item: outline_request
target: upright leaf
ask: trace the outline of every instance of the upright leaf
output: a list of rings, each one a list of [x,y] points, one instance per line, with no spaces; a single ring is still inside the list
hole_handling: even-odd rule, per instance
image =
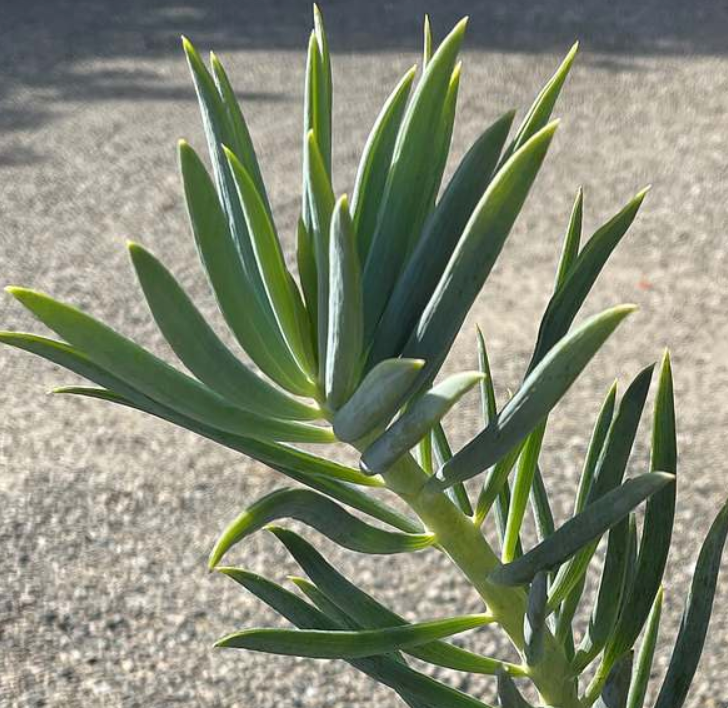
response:
[[[534,666],[540,662],[543,656],[544,646],[544,636],[547,631],[546,623],[547,613],[547,595],[548,577],[546,573],[541,570],[534,578],[529,589],[527,610],[524,619],[524,652],[528,666]]]
[[[627,704],[627,708],[643,708],[653,662],[658,635],[664,594],[661,587],[655,598],[647,624],[644,636],[637,659],[636,666],[630,686]]]
[[[326,363],[325,388],[327,403],[333,410],[339,409],[348,399],[356,387],[359,375],[363,345],[363,319],[361,274],[354,231],[349,214],[347,197],[343,196],[337,201],[331,224],[329,265],[330,269],[329,299],[328,312],[329,318]]]
[[[594,708],[625,708],[627,701],[631,679],[633,657],[631,652],[622,658],[614,667],[610,673],[599,697],[594,705]]]
[[[562,286],[578,256],[580,245],[583,217],[583,189],[579,188],[575,200],[570,217],[566,233],[564,238],[564,242],[557,272],[555,290]]]

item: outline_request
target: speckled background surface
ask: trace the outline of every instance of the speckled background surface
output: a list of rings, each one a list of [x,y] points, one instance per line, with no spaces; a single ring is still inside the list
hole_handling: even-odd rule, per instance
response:
[[[728,313],[728,58],[728,9],[724,2],[452,2],[444,9],[414,1],[332,2],[323,5],[335,58],[335,185],[338,192],[351,189],[356,162],[378,108],[399,75],[418,58],[422,12],[430,9],[438,38],[461,13],[472,15],[453,154],[456,159],[484,126],[511,106],[523,111],[575,37],[584,48],[557,110],[563,121],[550,156],[513,234],[450,359],[451,370],[475,365],[473,324],[486,328],[500,396],[519,383],[550,290],[560,242],[575,189],[583,184],[588,234],[648,182],[654,185],[640,216],[587,302],[586,313],[629,300],[642,309],[610,342],[553,415],[542,463],[560,520],[568,513],[594,416],[607,385],[617,376],[622,384],[669,345],[674,355],[681,459],[677,538],[666,580],[669,600],[656,670],[664,671],[699,543],[728,488]],[[269,612],[231,583],[205,573],[205,556],[218,531],[240,508],[281,482],[273,473],[228,451],[149,418],[94,402],[56,399],[43,394],[54,385],[72,382],[74,377],[19,352],[0,350],[0,704],[11,706],[165,706],[321,708],[399,705],[394,696],[341,664],[210,650],[213,639],[233,628],[276,621]],[[177,137],[203,146],[194,98],[177,38],[184,31],[203,50],[218,49],[242,98],[288,253],[298,207],[303,53],[310,23],[308,2],[24,2],[0,1],[0,281],[37,287],[84,307],[159,352],[168,354],[143,304],[124,249],[125,238],[139,240],[163,257],[214,321],[220,321],[198,265],[186,221],[175,159]],[[372,558],[341,551],[322,541],[329,558],[410,619],[477,609],[479,603],[445,559],[430,551],[408,558]],[[689,706],[728,706],[728,578],[725,574],[707,647]],[[261,533],[233,554],[236,562],[281,579],[295,568],[272,539]],[[1,327],[40,330],[5,296],[0,301]],[[477,429],[475,399],[460,404],[465,422],[452,432],[460,443]],[[453,676],[453,683],[489,700],[490,682]],[[643,427],[631,467],[640,472],[648,461],[648,426]],[[499,651],[497,633],[485,629],[467,640],[485,651]]]

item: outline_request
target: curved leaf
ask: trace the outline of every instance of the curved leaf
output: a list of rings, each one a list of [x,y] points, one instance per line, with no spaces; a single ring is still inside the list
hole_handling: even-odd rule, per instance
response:
[[[281,489],[265,496],[240,514],[222,533],[210,555],[209,567],[214,568],[231,547],[274,520],[282,518],[293,518],[311,526],[338,544],[348,549],[364,553],[389,554],[416,551],[432,545],[435,540],[434,534],[410,534],[383,530],[370,525],[349,513],[336,503],[328,498],[309,490],[299,489]]]
[[[384,472],[418,443],[460,399],[463,395],[483,378],[479,372],[464,372],[450,377],[422,395],[393,423],[391,427],[366,449],[362,456],[360,466],[365,473],[375,474]]]
[[[155,256],[138,244],[130,243],[129,248],[132,261],[152,314],[167,342],[183,364],[202,382],[219,394],[242,408],[274,417],[297,420],[311,420],[321,417],[321,413],[315,406],[307,405],[288,396],[249,369],[221,341],[174,277]]]
[[[56,301],[46,295],[22,288],[8,288],[9,292],[45,324],[103,368],[150,398],[198,421],[228,432],[266,439],[330,442],[333,438],[329,430],[304,424],[264,417],[236,407],[194,379],[184,374],[95,319],[74,308]]]
[[[611,491],[592,504],[588,509],[569,520],[551,536],[520,558],[511,563],[497,567],[489,576],[490,581],[502,585],[520,585],[530,582],[539,571],[549,569],[569,558],[585,545],[601,535],[628,515],[630,511],[650,496],[674,481],[674,476],[667,473],[652,472],[627,481],[619,487]]]
[[[520,388],[494,421],[490,422],[488,426],[449,461],[443,469],[445,481],[449,484],[475,476],[501,459],[531,432],[552,409],[568,389],[611,333],[635,308],[631,306],[620,306],[606,311],[589,319],[562,340],[526,378]]]
[[[411,359],[393,359],[383,361],[369,372],[351,397],[334,416],[333,427],[338,439],[347,442],[353,442],[386,425],[402,406],[405,402],[420,371],[424,365],[423,360]]]

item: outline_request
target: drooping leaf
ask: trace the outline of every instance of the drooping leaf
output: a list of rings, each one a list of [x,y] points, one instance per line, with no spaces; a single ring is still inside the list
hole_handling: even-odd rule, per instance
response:
[[[365,263],[376,227],[380,204],[391,165],[396,140],[402,121],[416,71],[416,67],[412,67],[402,78],[385,103],[376,120],[363,151],[358,170],[352,195],[351,210],[361,263]]]
[[[524,439],[552,409],[575,380],[604,342],[626,316],[635,310],[633,306],[620,306],[606,311],[589,319],[562,340],[527,377],[519,389],[500,413],[486,428],[452,458],[443,469],[446,482],[450,484],[473,477],[497,462]]]
[[[430,197],[428,187],[434,167],[431,151],[432,135],[436,134],[444,101],[462,42],[467,22],[462,19],[445,39],[432,57],[405,113],[393,152],[392,164],[383,193],[376,227],[368,257],[364,267],[364,291],[367,296],[365,304],[365,340],[369,340],[386,305],[413,239],[411,231],[419,215]]]
[[[425,548],[434,542],[434,535],[428,533],[412,534],[384,530],[373,526],[352,515],[331,499],[312,491],[303,489],[280,489],[265,496],[244,511],[230,523],[220,536],[210,555],[209,566],[214,568],[231,547],[276,519],[293,518],[311,526],[338,544],[351,550],[366,553],[389,554],[415,551]]]
[[[348,210],[348,202],[345,196],[339,199],[334,210],[331,226],[329,264],[330,272],[328,314],[329,318],[326,363],[325,386],[327,405],[337,411],[348,399],[356,387],[360,370],[363,345],[363,320],[361,275],[355,236]]]
[[[406,649],[464,632],[484,625],[492,621],[488,615],[469,615],[381,629],[343,630],[317,630],[249,629],[229,634],[216,642],[215,647],[247,649],[260,652],[301,657],[333,659],[356,659]]]
[[[289,530],[273,527],[271,531],[283,544],[316,585],[337,607],[363,627],[382,628],[406,625],[406,620],[383,605],[347,579],[327,562],[319,552],[300,536]],[[464,672],[493,675],[502,668],[513,675],[522,675],[523,671],[520,667],[471,652],[441,641],[437,641],[404,650],[409,654],[429,663]]]
[[[403,351],[404,356],[423,358],[427,363],[421,377],[423,385],[433,379],[444,361],[473,302],[482,288],[498,257],[542,164],[556,128],[556,123],[549,125],[528,141],[494,177],[470,218],[440,280]]]
[[[406,343],[433,293],[469,220],[490,182],[496,162],[507,136],[513,117],[512,111],[499,119],[478,138],[463,158],[435,208],[426,221],[420,238],[402,273],[399,277],[377,328],[369,357],[370,366],[387,357],[398,355]]]
[[[336,436],[340,440],[348,442],[359,440],[378,428],[384,427],[404,404],[420,371],[424,365],[423,360],[411,359],[394,359],[383,361],[369,372],[351,397],[334,416],[333,425]]]
[[[492,582],[503,585],[521,585],[531,581],[538,571],[549,569],[569,558],[586,545],[618,523],[648,497],[674,481],[674,476],[667,473],[653,472],[629,480],[591,504],[588,509],[572,518],[563,525],[551,536],[520,558],[508,564],[499,566],[488,576]]]
[[[685,701],[700,661],[710,620],[722,555],[728,533],[728,502],[722,508],[712,525],[700,551],[677,638],[666,675],[655,704],[655,708],[681,708]]]
[[[671,543],[676,501],[676,485],[672,485],[647,502],[637,565],[632,589],[623,608],[617,625],[605,651],[605,661],[611,664],[632,647],[649,616],[656,595],[661,585]],[[677,450],[673,388],[669,355],[666,353],[663,359],[654,409],[651,468],[677,474]]]
[[[664,592],[661,587],[655,598],[646,627],[629,690],[627,708],[643,708],[650,677],[657,641],[662,610]]]
[[[322,417],[317,407],[300,402],[277,389],[242,363],[221,341],[174,277],[151,253],[138,244],[130,243],[129,250],[134,267],[153,316],[165,338],[182,363],[203,383],[236,405],[251,411],[274,417],[297,420],[310,420]]]
[[[258,305],[258,297],[243,265],[226,216],[221,207],[216,191],[203,163],[191,147],[183,141],[179,143],[179,156],[189,216],[199,253],[223,316],[239,343],[263,372],[285,389],[301,395],[313,395],[314,388],[295,361],[273,319],[268,317]],[[240,218],[244,226],[244,218],[241,211]]]
[[[451,376],[421,396],[393,423],[391,427],[369,446],[362,455],[360,466],[363,471],[370,474],[382,473],[388,469],[419,442],[466,393],[481,380],[482,376],[479,372],[464,372]]]
[[[265,417],[235,406],[199,382],[181,372],[95,319],[70,306],[58,302],[44,294],[21,288],[10,288],[9,292],[46,325],[104,369],[152,399],[198,421],[227,432],[265,439],[318,442],[330,442],[333,438],[328,429],[295,422]]]

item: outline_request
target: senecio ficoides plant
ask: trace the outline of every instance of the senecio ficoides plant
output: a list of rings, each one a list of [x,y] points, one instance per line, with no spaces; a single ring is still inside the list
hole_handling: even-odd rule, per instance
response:
[[[511,140],[512,111],[485,129],[461,161],[445,189],[440,189],[452,135],[460,77],[458,57],[467,21],[461,21],[434,52],[427,22],[423,68],[415,86],[415,67],[406,73],[387,100],[366,142],[351,200],[332,189],[332,87],[330,57],[320,14],[315,10],[306,68],[302,205],[297,235],[298,283],[287,269],[248,129],[222,65],[213,54],[209,70],[189,41],[183,41],[202,112],[213,177],[188,143],[179,143],[182,180],[196,245],[225,322],[262,375],[254,372],[224,345],[170,272],[140,244],[129,244],[131,259],[153,317],[188,374],[172,366],[86,314],[32,290],[10,287],[9,292],[64,341],[20,333],[2,333],[1,341],[44,357],[96,383],[97,388],[65,387],[58,392],[98,398],[142,410],[254,458],[297,483],[260,498],[226,526],[208,562],[269,605],[293,625],[291,629],[245,629],[221,638],[216,646],[306,657],[341,659],[390,688],[411,708],[483,708],[486,704],[415,669],[409,660],[495,677],[501,707],[528,707],[522,691],[530,681],[543,705],[565,708],[641,708],[647,692],[663,602],[662,579],[670,547],[675,509],[677,460],[672,378],[667,354],[657,374],[649,471],[623,480],[653,373],[652,365],[641,371],[618,401],[616,387],[609,388],[596,420],[575,499],[573,517],[556,529],[538,457],[551,411],[607,339],[634,308],[623,304],[571,326],[600,271],[636,216],[646,192],[640,192],[581,247],[582,195],[579,191],[569,221],[554,286],[522,384],[499,409],[483,337],[478,333],[480,371],[459,373],[434,383],[468,312],[491,271],[544,160],[558,124],[549,120],[576,53],[575,46],[539,95]],[[408,623],[338,571],[305,539],[274,522],[294,518],[351,551],[373,554],[440,552],[447,555],[484,601],[483,613]],[[728,506],[722,508],[700,552],[671,661],[654,707],[673,708],[683,705],[704,645],[728,523]],[[241,568],[219,566],[232,546],[267,528],[297,561],[308,577],[291,579],[297,593]],[[453,455],[441,419],[472,387],[480,387],[484,419],[483,430]],[[446,637],[486,625],[505,633],[520,657],[519,664],[484,656],[445,642]],[[350,444],[360,455],[359,470],[297,448],[290,443],[329,444]],[[585,593],[585,579],[603,537],[607,551],[595,600]],[[539,534],[531,548],[521,528],[529,506]],[[591,614],[586,627],[575,627],[576,612],[586,603]],[[497,531],[497,551],[484,532],[492,523]],[[404,502],[406,513],[386,501],[386,493]],[[636,522],[635,510],[646,501],[643,521]]]

